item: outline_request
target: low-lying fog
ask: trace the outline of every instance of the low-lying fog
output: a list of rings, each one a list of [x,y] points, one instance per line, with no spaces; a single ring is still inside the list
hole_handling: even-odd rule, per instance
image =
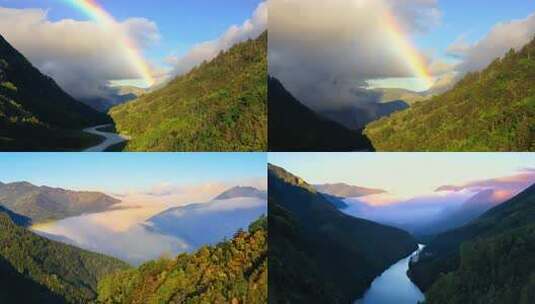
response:
[[[171,257],[183,252],[190,252],[206,244],[214,244],[226,238],[231,238],[236,231],[241,228],[246,229],[250,223],[261,215],[267,213],[267,201],[258,199],[230,199],[232,200],[216,201],[198,204],[181,204],[177,207],[170,208],[168,204],[153,202],[143,203],[137,200],[133,201],[124,200],[119,206],[110,211],[73,217],[50,223],[34,225],[30,228],[37,233],[51,239],[71,244],[81,248],[113,256],[135,265],[163,256]],[[157,215],[154,221],[147,221]]]

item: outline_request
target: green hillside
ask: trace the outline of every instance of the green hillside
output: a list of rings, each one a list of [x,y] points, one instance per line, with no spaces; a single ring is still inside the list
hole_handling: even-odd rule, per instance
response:
[[[112,108],[110,112],[119,132],[133,137],[125,149],[134,151],[267,151],[267,33],[263,33],[259,38],[238,44],[209,62],[205,63],[183,76],[178,77],[163,88],[151,93],[146,94],[134,101]]]
[[[15,182],[17,183],[0,184],[0,205],[5,207],[12,211],[29,218],[35,223],[50,220],[56,220],[79,215],[104,211],[121,202],[120,201],[102,193],[96,192],[72,191],[44,186],[39,187],[26,182]]]
[[[99,138],[85,134],[80,131],[83,127],[109,122],[109,117],[79,102],[66,93],[49,77],[40,73],[28,60],[8,43],[4,38],[0,35],[0,150],[7,151],[48,150],[77,150],[99,141]]]
[[[406,231],[347,215],[341,212],[311,186],[301,179],[276,166],[270,165],[268,170],[269,202],[270,220],[270,284],[270,303],[349,303],[362,296],[364,292],[370,285],[374,278],[396,261],[408,255],[417,248],[417,243]]]
[[[378,151],[535,151],[535,39],[519,51],[510,50],[502,59],[497,59],[481,72],[469,73],[451,90],[443,94],[415,104],[409,109],[371,123],[364,131]]]
[[[0,274],[3,286],[0,290],[0,299],[19,299],[18,303],[88,303],[96,298],[97,283],[104,275],[128,268],[126,264],[116,259],[93,253],[46,239],[37,235],[22,227],[15,225],[5,213],[0,213]]]
[[[422,252],[419,261],[410,265],[409,275],[418,286],[426,291],[427,303],[531,303],[533,296],[532,292],[535,281],[535,258],[533,254],[535,247],[535,184],[512,199],[488,211],[480,217],[465,226],[437,235]]]
[[[216,246],[207,246],[202,248],[194,254],[182,254],[173,259],[161,259],[144,264],[137,269],[128,270],[107,277],[99,283],[99,303],[149,304],[164,303],[205,303],[260,304],[267,303],[267,219],[264,217],[251,225],[248,232],[239,231],[232,240],[222,242]]]

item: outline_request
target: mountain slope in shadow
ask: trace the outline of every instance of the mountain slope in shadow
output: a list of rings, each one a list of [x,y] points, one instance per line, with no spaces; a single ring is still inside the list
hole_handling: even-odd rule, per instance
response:
[[[280,81],[272,77],[269,77],[268,84],[268,94],[269,112],[268,119],[269,139],[269,151],[373,151],[373,148],[369,140],[359,131],[352,130],[338,123],[321,116],[305,106],[283,87]]]
[[[309,184],[281,168],[269,164],[268,177],[269,189],[270,265],[270,303],[348,303],[360,297],[370,285],[374,278],[395,262],[417,249],[417,244],[413,237],[403,230],[352,217],[341,212]]]
[[[442,233],[432,240],[422,252],[418,260],[410,265],[409,274],[411,278],[421,289],[427,290],[427,303],[532,303],[535,284],[535,224],[535,185],[532,185],[518,195],[496,207],[491,209],[475,220],[462,227]]]
[[[11,151],[75,150],[83,147],[89,142],[97,140],[89,135],[82,133],[81,129],[89,126],[110,123],[109,117],[76,100],[61,89],[54,80],[43,74],[0,35],[0,150]]]

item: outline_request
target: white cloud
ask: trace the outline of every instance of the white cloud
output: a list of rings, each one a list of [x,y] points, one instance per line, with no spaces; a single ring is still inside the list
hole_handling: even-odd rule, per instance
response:
[[[506,22],[495,25],[485,37],[473,44],[468,43],[465,38],[461,37],[450,45],[448,49],[449,53],[462,58],[462,62],[457,69],[463,73],[483,69],[495,59],[504,55],[509,50],[513,48],[518,50],[535,37],[535,13],[524,19]]]
[[[164,182],[154,185],[147,189],[141,190],[137,189],[121,191],[123,193],[112,193],[111,195],[115,196],[126,202],[143,205],[152,204],[164,204],[168,206],[179,206],[193,202],[206,202],[211,200],[218,195],[231,188],[237,186],[248,186],[263,190],[267,189],[267,180],[264,176],[257,178],[248,178],[237,180],[227,181],[185,184],[179,184],[168,182]]]
[[[412,71],[406,64],[407,60],[399,52],[399,46],[394,45],[385,31],[389,28],[384,23],[383,15],[387,12],[394,14],[403,32],[418,35],[426,32],[440,23],[441,16],[436,0],[359,0],[355,1],[339,0],[324,1],[320,0],[271,0],[270,5],[269,59],[270,63],[270,74],[278,78],[300,100],[316,110],[338,107],[342,104],[352,104],[379,101],[375,94],[367,94],[362,92],[367,80],[389,78],[410,77],[414,76]],[[427,57],[428,64],[432,61]]]
[[[160,36],[157,26],[154,22],[141,18],[130,18],[118,24],[116,29],[104,29],[96,23],[91,21],[79,21],[68,19],[53,21],[49,20],[47,11],[39,9],[14,9],[0,7],[0,33],[17,49],[44,73],[55,79],[61,87],[75,97],[82,98],[105,96],[109,93],[107,89],[108,82],[112,80],[140,78],[139,73],[125,55],[121,43],[120,35],[125,35],[138,46],[144,48],[149,47],[159,40]]]
[[[247,20],[240,26],[235,25],[230,27],[225,33],[216,40],[204,42],[196,45],[185,55],[181,57],[171,56],[166,59],[167,63],[174,66],[173,75],[180,75],[189,72],[191,69],[205,61],[209,61],[214,58],[222,51],[226,51],[236,44],[247,40],[256,38],[267,29],[268,13],[267,3],[263,2],[258,5],[251,18]]]

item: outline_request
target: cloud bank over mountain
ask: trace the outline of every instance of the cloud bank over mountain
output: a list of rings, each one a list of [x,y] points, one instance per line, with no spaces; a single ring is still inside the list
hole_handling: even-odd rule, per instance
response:
[[[62,88],[72,95],[78,98],[105,97],[109,94],[108,82],[112,80],[140,78],[139,74],[125,55],[117,35],[125,35],[140,48],[147,48],[160,40],[160,33],[156,24],[149,20],[142,18],[130,18],[118,23],[115,29],[104,28],[92,21],[80,21],[69,19],[54,21],[50,20],[47,11],[40,9],[14,9],[0,7],[0,33],[17,49],[44,73],[55,79]]]
[[[269,49],[270,73],[282,81],[296,97],[314,109],[335,108],[343,104],[358,102],[377,102],[380,96],[364,89],[367,85],[367,80],[397,77],[409,77],[414,76],[403,57],[392,42],[385,38],[390,26],[384,23],[384,18],[377,18],[388,12],[394,14],[403,33],[422,34],[440,23],[441,15],[436,1],[409,0],[399,1],[368,0],[352,1],[337,0],[329,1],[313,0],[305,1],[289,0],[291,1],[273,0],[270,4],[270,32]],[[430,66],[434,62],[426,55],[426,64]]]

